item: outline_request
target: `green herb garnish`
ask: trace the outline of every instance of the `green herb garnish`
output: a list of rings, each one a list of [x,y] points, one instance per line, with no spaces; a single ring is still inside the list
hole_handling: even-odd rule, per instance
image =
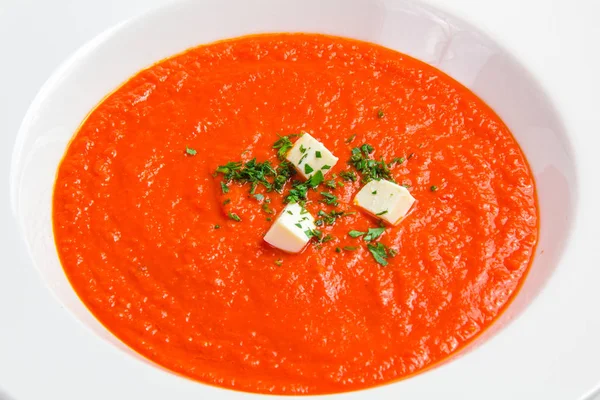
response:
[[[198,152],[194,149],[186,146],[186,154],[191,156],[195,156],[197,153]]]
[[[377,194],[377,190],[373,190],[375,191],[372,191],[372,195],[376,195]]]
[[[384,115],[385,115],[383,110],[381,109],[379,109],[377,113],[377,117],[380,119],[384,117]]]
[[[387,260],[388,256],[386,249],[386,247],[381,243],[378,243],[374,244],[367,244],[367,247],[370,252],[373,256],[376,262],[383,266],[387,266],[388,264]]]
[[[298,135],[294,135],[282,136],[278,135],[279,139],[273,144],[273,148],[278,150],[277,155],[280,160],[284,160],[286,155],[293,146],[293,144],[290,139],[290,138]]]
[[[322,158],[322,155],[320,151],[315,151],[315,157],[318,158]]]
[[[265,199],[264,195],[260,194],[254,194],[253,196],[256,200],[261,201]]]
[[[305,164],[304,169],[305,174],[309,174],[313,172],[314,170],[309,164]]]
[[[229,218],[237,222],[240,222],[241,220],[241,219],[237,214],[230,212],[228,214]]]
[[[267,201],[264,202],[261,207],[264,212],[268,214],[274,214],[274,210],[270,208],[268,199]]]
[[[358,247],[354,246],[345,246],[344,245],[343,250],[349,251],[353,251],[357,250]]]
[[[222,204],[225,205],[229,204],[231,201],[231,199],[225,199]]]
[[[438,187],[434,185],[430,187],[430,189],[433,193],[434,192],[438,190]]]
[[[216,224],[218,225],[214,225],[214,229],[220,229],[220,225]]]
[[[242,162],[228,162],[227,164],[220,166],[215,170],[217,174],[222,174],[226,182],[234,181],[242,184],[251,183],[250,193],[253,195],[258,185],[264,186],[267,191],[271,191],[275,190],[280,192],[287,181],[294,173],[289,162],[283,162],[275,169],[269,161],[261,162],[257,162],[255,158],[243,164]]]
[[[366,235],[366,232],[363,232],[355,230],[351,230],[348,234],[350,237],[355,238],[365,235]]]
[[[319,170],[312,175],[307,181],[303,182],[296,181],[292,183],[292,189],[290,189],[289,194],[285,197],[285,202],[290,203],[298,203],[303,204],[306,199],[307,193],[309,188],[315,188],[323,182],[324,177],[321,171]]]
[[[282,266],[283,262],[283,260],[281,259],[279,259],[275,261],[275,265],[280,266]]]
[[[374,149],[370,144],[363,144],[362,146],[353,148],[349,162],[362,176],[362,182],[366,183],[372,180],[379,180],[384,179],[393,181],[389,168],[383,158],[379,161],[371,158],[371,153],[373,153]]]
[[[281,193],[286,182],[296,173],[291,163],[287,161],[283,161],[276,169],[276,176],[273,182],[273,189],[279,193]]]
[[[302,154],[304,154],[305,153],[307,149],[304,147],[305,146],[301,144],[299,149]]]
[[[332,211],[328,213],[322,210],[320,210],[317,215],[323,218],[319,219],[318,218],[315,222],[315,223],[318,227],[324,224],[329,225],[333,225],[337,219],[346,215],[348,215],[341,211],[332,210]]]
[[[325,199],[321,201],[324,203],[330,205],[337,206],[338,204],[338,200],[337,196],[336,196],[331,193],[326,192],[322,192],[320,193],[324,198]]]
[[[320,240],[320,243],[325,243],[335,239],[335,237],[329,234],[328,234]]]
[[[298,163],[298,165],[301,165],[304,160],[305,159],[306,159],[308,155],[306,152],[300,159]]]
[[[385,232],[385,228],[383,227],[379,227],[377,228],[369,228],[367,233],[364,238],[365,241],[370,241],[374,240],[378,238]]]
[[[335,181],[336,180],[332,179],[325,182],[325,186],[332,189],[336,189],[337,186]]]
[[[377,213],[376,216],[384,215],[388,213],[388,210],[384,210],[384,211]]]
[[[350,143],[355,139],[356,135],[357,134],[355,134],[351,135],[348,139],[347,138],[345,142],[348,143]]]
[[[346,181],[350,181],[355,182],[357,179],[357,175],[352,171],[341,171],[339,174],[339,175],[342,179]]]
[[[342,249],[340,247],[336,247],[335,250],[336,251],[334,252],[341,253]]]
[[[323,234],[321,231],[314,229],[307,229],[309,230],[305,230],[304,232],[309,239],[312,238],[314,238],[318,240],[316,241],[321,241]]]
[[[404,163],[405,159],[404,157],[396,157],[392,159],[392,160],[389,164],[390,167],[396,164],[400,164]]]
[[[227,185],[223,182],[220,183],[221,187],[222,193],[225,194],[229,192],[229,189]]]

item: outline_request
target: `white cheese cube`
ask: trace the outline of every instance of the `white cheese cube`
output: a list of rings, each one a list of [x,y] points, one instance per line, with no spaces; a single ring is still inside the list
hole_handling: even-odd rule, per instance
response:
[[[310,240],[305,231],[315,229],[314,218],[309,212],[297,203],[288,204],[277,218],[263,239],[271,245],[284,251],[291,253],[297,253],[301,251]]]
[[[354,203],[370,214],[387,222],[393,225],[399,224],[409,211],[414,203],[415,199],[406,188],[386,180],[374,180],[367,183],[355,196]]]
[[[338,160],[324,145],[307,133],[303,133],[303,135],[296,141],[291,149],[286,156],[287,160],[294,165],[297,170],[303,177],[307,179],[319,170],[325,175],[336,164]]]

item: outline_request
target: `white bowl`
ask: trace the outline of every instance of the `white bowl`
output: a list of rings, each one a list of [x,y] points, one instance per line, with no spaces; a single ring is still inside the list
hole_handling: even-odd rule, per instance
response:
[[[539,200],[541,231],[534,263],[522,289],[499,321],[458,358],[410,379],[358,392],[337,396],[353,398],[431,398],[441,392],[460,399],[507,398],[512,394],[543,394],[533,371],[531,381],[526,377],[509,380],[503,388],[494,387],[494,394],[486,384],[515,366],[515,360],[506,355],[527,355],[526,341],[507,342],[500,340],[509,322],[517,316],[545,321],[552,316],[544,309],[533,311],[529,307],[556,268],[566,268],[565,263],[559,264],[563,250],[570,238],[578,192],[576,170],[568,137],[558,114],[540,86],[514,59],[490,39],[465,22],[415,2],[404,0],[374,2],[367,0],[279,0],[199,2],[190,0],[177,3],[127,22],[101,35],[80,50],[58,70],[44,86],[31,106],[19,133],[12,160],[11,191],[13,208],[35,265],[56,297],[76,318],[111,345],[121,348],[126,356],[146,361],[121,343],[92,316],[73,291],[59,263],[53,239],[51,220],[51,198],[56,168],[69,140],[89,111],[106,95],[139,70],[159,60],[194,46],[219,39],[260,32],[321,32],[375,42],[408,54],[441,69],[475,92],[497,112],[510,128],[526,154],[536,179]],[[261,397],[217,388],[190,381],[163,370],[156,376],[180,398],[231,398]],[[561,368],[543,357],[531,363],[536,369]],[[578,395],[583,394],[592,387],[580,387]],[[145,397],[151,400],[155,394],[149,391]]]

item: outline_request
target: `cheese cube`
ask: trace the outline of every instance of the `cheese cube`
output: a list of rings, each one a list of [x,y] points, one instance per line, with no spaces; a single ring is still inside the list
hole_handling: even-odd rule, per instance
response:
[[[291,253],[297,253],[301,251],[309,241],[310,237],[304,231],[315,229],[314,217],[303,207],[296,203],[288,204],[277,218],[263,239],[271,245],[284,251]]]
[[[406,188],[386,180],[374,180],[367,183],[355,196],[354,203],[370,214],[387,222],[393,225],[399,224],[409,211],[414,203],[415,199]]]
[[[325,175],[337,162],[338,158],[333,155],[324,145],[307,133],[304,133],[294,144],[286,156],[287,160],[294,165],[300,175],[307,179],[319,170]]]

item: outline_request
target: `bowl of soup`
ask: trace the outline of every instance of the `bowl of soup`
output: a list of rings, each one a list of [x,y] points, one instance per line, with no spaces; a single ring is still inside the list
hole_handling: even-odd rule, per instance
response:
[[[297,8],[265,0],[260,5],[182,2],[128,22],[94,40],[65,63],[39,94],[20,132],[13,162],[13,204],[34,263],[59,301],[81,322],[129,357],[138,358],[171,382],[200,396],[320,395],[377,397],[434,392],[485,367],[493,376],[505,366],[492,360],[503,348],[495,339],[528,309],[557,267],[570,233],[578,190],[569,141],[558,114],[535,79],[506,51],[464,21],[414,2],[297,2]],[[464,399],[481,397],[482,387],[456,384]],[[483,367],[474,362],[487,349],[489,364]]]

